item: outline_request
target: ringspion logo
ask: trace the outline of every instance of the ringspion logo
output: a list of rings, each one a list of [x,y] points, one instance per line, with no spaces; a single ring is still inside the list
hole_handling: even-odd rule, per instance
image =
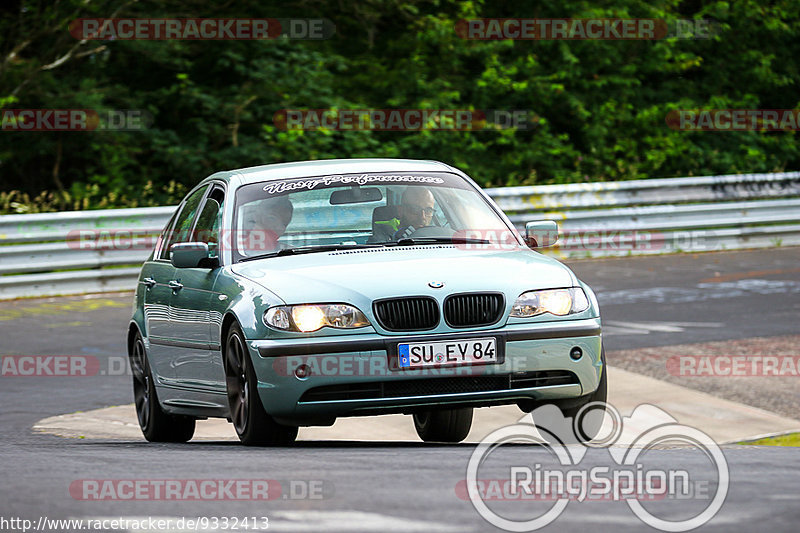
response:
[[[555,522],[572,501],[623,501],[635,516],[652,528],[670,532],[690,531],[704,525],[719,512],[728,494],[730,475],[726,457],[716,442],[701,430],[680,423],[660,408],[646,404],[639,405],[630,416],[624,417],[610,404],[592,402],[582,407],[574,417],[566,417],[555,405],[545,405],[522,417],[517,423],[500,428],[485,436],[474,450],[467,465],[466,478],[455,485],[457,497],[469,500],[479,515],[495,527],[512,532],[536,531]],[[701,461],[691,464],[671,464],[665,469],[661,461],[649,459],[648,452],[666,446],[678,445],[697,450]],[[566,446],[588,427],[597,427],[599,431],[593,440],[577,446]],[[606,451],[613,464],[598,464],[597,454],[586,460],[588,448]],[[516,449],[514,454],[502,454],[502,447],[521,442],[537,444]],[[517,512],[510,515],[508,506],[499,506],[493,502],[522,502]],[[631,445],[614,446],[623,436],[625,432]],[[658,507],[647,508],[642,504],[656,500],[660,502]],[[509,473],[507,478],[497,479],[496,472]]]

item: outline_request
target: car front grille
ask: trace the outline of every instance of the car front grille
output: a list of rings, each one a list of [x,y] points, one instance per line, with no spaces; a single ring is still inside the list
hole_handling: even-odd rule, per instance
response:
[[[579,384],[577,376],[569,371],[555,370],[553,371],[534,371],[503,375],[420,379],[408,380],[392,380],[364,383],[321,386],[309,389],[300,398],[301,403],[313,402],[424,396],[512,390],[559,385]]]
[[[434,329],[439,324],[439,311],[437,302],[432,297],[408,297],[375,301],[373,305],[375,314],[381,326],[388,331],[420,331]]]
[[[380,300],[373,303],[374,311],[380,325],[388,331],[423,331],[435,328],[439,321],[439,307],[437,301],[430,297],[421,296]],[[504,309],[504,296],[499,293],[466,293],[448,296],[444,302],[444,315],[446,323],[452,328],[460,328],[492,325],[500,320]]]
[[[477,293],[473,294],[458,294],[448,297],[444,303],[444,314],[445,320],[450,327],[457,328],[492,325],[500,319],[504,306],[504,299],[502,294],[496,293]]]

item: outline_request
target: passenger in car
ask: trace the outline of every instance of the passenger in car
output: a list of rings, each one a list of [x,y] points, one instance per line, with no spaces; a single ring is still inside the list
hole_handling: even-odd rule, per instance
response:
[[[291,221],[293,213],[293,203],[285,196],[279,196],[261,201],[252,214],[252,218],[249,222],[250,230],[247,237],[248,249],[254,253],[261,253],[279,249],[280,245],[278,240],[285,232],[287,227]]]

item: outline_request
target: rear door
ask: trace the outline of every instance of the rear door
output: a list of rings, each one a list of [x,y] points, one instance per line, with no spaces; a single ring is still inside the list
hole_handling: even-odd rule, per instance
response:
[[[173,228],[175,220],[182,207],[182,204],[172,216],[158,240],[152,259],[146,262],[143,267],[139,282],[144,288],[144,306],[145,334],[150,345],[149,350],[151,365],[157,378],[173,377],[174,373],[166,360],[165,346],[158,341],[169,337],[169,308],[171,292],[167,284],[172,275],[173,266],[161,259],[161,252],[169,238]]]

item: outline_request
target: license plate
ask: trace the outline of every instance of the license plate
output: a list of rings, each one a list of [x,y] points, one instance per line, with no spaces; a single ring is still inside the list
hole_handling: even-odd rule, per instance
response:
[[[425,343],[404,343],[398,344],[398,359],[400,368],[417,368],[446,365],[468,365],[480,363],[494,363],[498,361],[496,338],[481,338],[476,339],[444,341]]]

